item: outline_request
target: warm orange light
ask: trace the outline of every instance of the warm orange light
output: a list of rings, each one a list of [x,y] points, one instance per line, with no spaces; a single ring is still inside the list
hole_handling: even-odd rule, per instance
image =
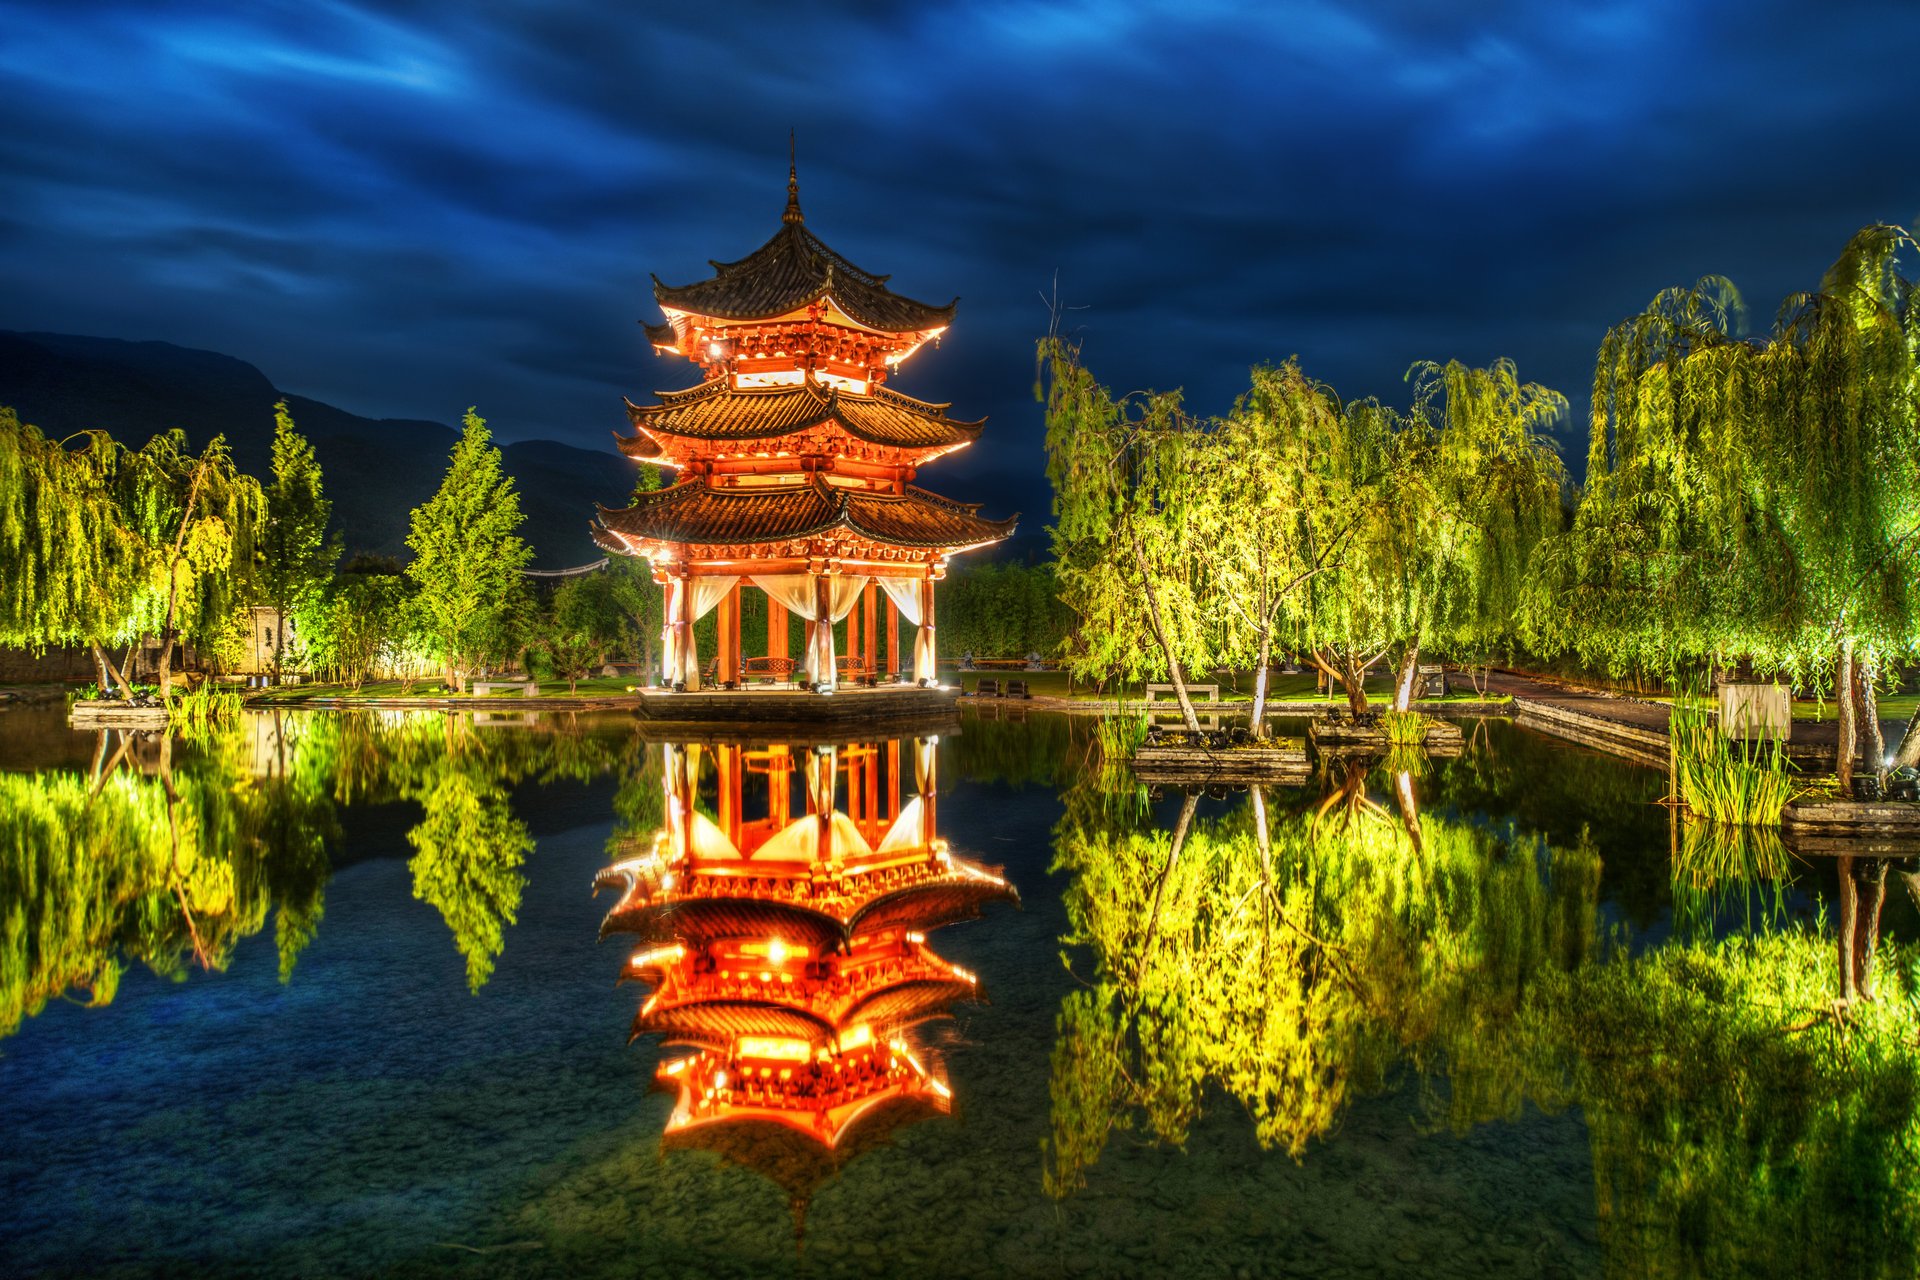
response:
[[[797,1038],[783,1037],[742,1036],[736,1043],[736,1055],[741,1059],[805,1061],[810,1054],[810,1044]]]

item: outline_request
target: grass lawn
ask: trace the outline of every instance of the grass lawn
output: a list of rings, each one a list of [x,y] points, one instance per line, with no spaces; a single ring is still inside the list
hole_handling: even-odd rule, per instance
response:
[[[1145,696],[1143,684],[1109,685],[1105,693],[1099,693],[1090,682],[1074,681],[1070,696],[1065,672],[986,671],[961,673],[943,672],[943,679],[958,679],[965,694],[975,693],[982,678],[999,680],[1002,689],[1010,679],[1025,680],[1032,695],[1092,700],[1122,698],[1135,701]],[[1315,675],[1309,674],[1271,676],[1268,693],[1270,703],[1329,701],[1329,696],[1317,691]],[[1236,681],[1221,677],[1195,683],[1219,683],[1222,702],[1244,704],[1251,702],[1253,685],[1251,673],[1241,672]],[[1386,680],[1371,682],[1368,702],[1381,706],[1391,701],[1390,686]],[[1477,700],[1463,679],[1446,698],[1431,701],[1470,702]],[[1344,701],[1344,694],[1335,693],[1330,700]],[[1489,701],[1504,702],[1506,698],[1496,697]]]
[[[342,684],[308,684],[247,691],[253,703],[269,705],[297,705],[320,698],[362,699],[366,700],[407,697],[454,697],[444,691],[438,679],[424,679],[407,684],[397,681],[368,681],[357,692]],[[573,696],[584,698],[626,693],[636,682],[633,676],[596,677],[580,680]],[[542,680],[538,696],[563,698],[570,695],[564,680]],[[504,693],[495,696],[518,696]]]
[[[1880,695],[1877,708],[1880,720],[1909,720],[1920,706],[1920,694]],[[1797,698],[1792,704],[1792,717],[1796,720],[1817,722],[1836,720],[1836,703],[1830,699],[1818,701]]]

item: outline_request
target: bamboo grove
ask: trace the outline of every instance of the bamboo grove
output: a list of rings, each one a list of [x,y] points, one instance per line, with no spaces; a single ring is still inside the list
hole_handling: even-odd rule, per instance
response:
[[[1730,283],[1715,276],[1666,292],[1606,334],[1597,351],[1584,485],[1571,484],[1550,435],[1567,402],[1500,360],[1485,368],[1423,362],[1409,370],[1410,407],[1343,400],[1292,362],[1254,369],[1250,387],[1223,418],[1188,414],[1177,393],[1114,394],[1096,380],[1073,345],[1050,337],[1040,347],[1058,583],[1076,622],[1066,661],[1088,678],[1173,678],[1215,667],[1264,668],[1275,653],[1318,666],[1363,710],[1362,679],[1379,663],[1392,664],[1396,706],[1405,707],[1421,654],[1474,663],[1497,651],[1573,661],[1593,673],[1669,675],[1739,660],[1839,694],[1844,734],[1874,734],[1873,690],[1920,647],[1920,583],[1920,305],[1900,261],[1917,253],[1909,231],[1877,225],[1855,235],[1814,290],[1789,296],[1764,336],[1739,337],[1744,305]],[[1920,763],[1920,735],[1909,732],[1898,762]]]

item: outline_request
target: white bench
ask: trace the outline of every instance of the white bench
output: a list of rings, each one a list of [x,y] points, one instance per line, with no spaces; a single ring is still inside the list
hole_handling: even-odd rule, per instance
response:
[[[1169,683],[1163,684],[1150,683],[1145,686],[1146,694],[1146,701],[1150,707],[1160,701],[1178,702],[1175,686]],[[1186,686],[1190,700],[1198,700],[1200,695],[1204,695],[1204,700],[1210,702],[1220,702],[1220,686],[1216,684],[1190,684]],[[1164,694],[1164,698],[1155,696]]]
[[[537,682],[533,680],[519,681],[475,681],[470,683],[470,691],[473,696],[480,697],[492,696],[496,691],[516,692],[524,696],[537,696],[539,691]]]
[[[1145,685],[1147,710],[1150,722],[1159,718],[1178,714],[1178,697],[1173,684],[1150,684]],[[1188,684],[1187,689],[1190,701],[1218,704],[1220,700],[1220,686],[1216,684]],[[1217,711],[1196,712],[1196,719],[1204,729],[1215,730],[1221,728],[1221,713]]]

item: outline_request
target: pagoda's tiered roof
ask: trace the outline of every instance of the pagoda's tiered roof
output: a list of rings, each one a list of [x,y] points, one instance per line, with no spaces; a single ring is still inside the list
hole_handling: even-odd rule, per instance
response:
[[[723,442],[769,440],[794,435],[833,422],[852,437],[872,444],[909,450],[942,449],[969,443],[979,437],[984,421],[963,422],[946,417],[948,405],[927,403],[880,387],[864,395],[824,387],[812,379],[797,385],[756,388],[737,388],[723,375],[686,390],[655,393],[662,403],[645,407],[627,401],[628,414],[639,435],[619,438],[620,449],[628,456],[648,462],[663,455],[659,436]]]
[[[600,508],[595,540],[604,549],[634,555],[637,543],[708,545],[781,542],[844,530],[879,543],[897,547],[954,550],[992,543],[1012,535],[1018,516],[996,521],[978,516],[979,504],[958,503],[908,484],[902,494],[830,485],[816,478],[808,482],[713,488],[698,478],[637,496],[634,505],[623,509]]]
[[[673,1041],[718,1046],[740,1035],[828,1038],[842,1028],[862,1022],[896,1029],[945,1012],[954,1002],[977,998],[975,976],[937,956],[915,934],[870,946],[857,945],[854,954],[815,959],[799,948],[788,948],[776,959],[743,955],[739,946],[698,949],[678,946],[636,955],[631,972],[651,982],[655,989],[633,1020],[632,1037],[656,1032]]]
[[[715,277],[674,288],[654,279],[655,300],[667,311],[734,321],[764,320],[787,315],[828,298],[851,320],[874,331],[893,334],[925,333],[943,329],[952,323],[958,299],[938,307],[893,293],[886,286],[889,277],[864,271],[837,253],[806,228],[798,216],[797,203],[792,203],[780,229],[762,246],[737,262],[710,261]],[[649,337],[657,343],[664,341],[658,327],[649,326]]]
[[[625,933],[692,944],[724,939],[785,937],[824,954],[843,949],[856,935],[896,927],[926,929],[978,915],[986,902],[1019,899],[1016,891],[998,872],[940,854],[915,862],[871,867],[835,876],[753,874],[699,869],[660,873],[643,859],[603,870],[597,882],[625,881],[624,891],[603,922],[601,933]]]

